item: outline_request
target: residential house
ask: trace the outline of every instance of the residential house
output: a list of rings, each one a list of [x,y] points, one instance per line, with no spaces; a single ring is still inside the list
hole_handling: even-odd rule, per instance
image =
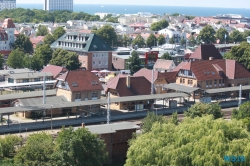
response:
[[[156,63],[154,65],[153,69],[155,69],[155,70],[160,72],[163,73],[172,71],[176,66],[173,60],[157,59]]]
[[[79,60],[81,63],[81,68],[88,70],[101,70],[105,69],[110,70],[112,69],[112,48],[98,37],[97,35],[93,34],[89,34],[77,32],[70,32],[65,34],[55,41],[51,46],[54,50],[58,48],[64,49],[68,51],[77,53],[79,56]]]
[[[195,61],[184,62],[179,65],[179,68],[177,65],[178,73],[176,77],[176,83],[179,84],[192,87],[198,87],[202,89],[212,89],[228,87],[234,86],[245,85],[250,85],[250,72],[241,64],[234,60],[222,59],[213,59],[209,60]]]
[[[137,76],[121,75],[117,75],[117,76],[107,82],[107,85],[105,90],[106,94],[110,91],[110,96],[111,98],[118,97],[130,96],[143,95],[147,95],[151,94],[151,83],[143,76]],[[119,110],[123,109],[141,111],[145,108],[150,108],[150,107],[153,102],[154,101],[148,100],[146,101],[134,101],[118,103],[114,103],[110,105],[110,108],[113,109]]]
[[[247,37],[247,42],[250,43],[250,36]]]
[[[186,40],[186,33],[179,30],[176,30],[176,28],[165,28],[163,29],[158,31],[158,34],[161,34],[166,36],[166,42],[169,43],[169,40],[172,38],[174,38],[175,43],[179,43],[183,37],[184,40]]]
[[[189,58],[192,61],[201,60],[218,59],[223,59],[222,55],[219,52],[213,44],[203,44],[201,45],[193,52]]]
[[[42,36],[38,36],[35,38],[30,38],[30,40],[32,44],[34,49],[38,46],[36,45],[42,45],[44,42],[44,37]]]
[[[154,90],[156,94],[166,93],[166,92],[163,88],[164,85],[175,82],[175,76],[177,73],[178,72],[173,72],[161,73],[158,71],[154,71],[144,68],[142,68],[142,69],[135,73],[134,72],[134,76],[141,76],[145,77],[152,85],[152,80],[155,88]],[[153,76],[153,80],[152,78]]]
[[[40,72],[49,72],[53,74],[53,79],[55,79],[62,75],[63,74],[69,70],[64,67],[52,65],[48,65]]]

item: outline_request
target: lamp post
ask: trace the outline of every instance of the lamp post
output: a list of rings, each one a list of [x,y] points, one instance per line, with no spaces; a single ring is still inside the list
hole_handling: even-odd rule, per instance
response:
[[[52,125],[52,109],[53,105],[51,105],[51,132],[53,128]]]
[[[19,132],[21,138],[21,122],[19,120]]]

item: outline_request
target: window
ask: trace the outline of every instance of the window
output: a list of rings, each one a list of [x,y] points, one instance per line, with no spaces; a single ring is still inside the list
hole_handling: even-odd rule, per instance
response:
[[[97,96],[97,92],[92,92],[92,98],[96,98]]]
[[[185,79],[183,79],[183,83],[185,83]]]
[[[29,82],[29,79],[23,79],[23,83],[25,83]]]
[[[81,99],[81,93],[76,93],[75,95],[75,99]]]
[[[210,80],[210,87],[212,87],[212,80]]]
[[[95,61],[93,61],[94,66],[95,65]]]
[[[8,83],[14,83],[14,79],[10,78],[8,78]]]
[[[214,82],[214,86],[217,86],[217,80],[215,78]]]
[[[35,82],[39,82],[40,80],[40,78],[35,78]]]
[[[101,61],[99,61],[99,66],[101,63]]]
[[[209,81],[206,81],[206,87],[210,86],[209,85]]]
[[[182,78],[180,78],[180,83],[182,83]]]

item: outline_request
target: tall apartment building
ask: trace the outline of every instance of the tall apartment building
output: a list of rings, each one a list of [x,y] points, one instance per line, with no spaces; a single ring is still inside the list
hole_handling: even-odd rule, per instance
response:
[[[45,0],[44,9],[44,10],[51,11],[62,10],[66,10],[73,11],[73,0]]]
[[[16,0],[0,0],[0,11],[4,10],[5,9],[15,9],[16,7]]]

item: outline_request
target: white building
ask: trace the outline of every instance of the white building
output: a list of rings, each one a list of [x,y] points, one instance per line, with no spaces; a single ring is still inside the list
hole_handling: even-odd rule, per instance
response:
[[[186,33],[184,32],[182,32],[178,30],[171,28],[166,28],[161,30],[160,31],[159,29],[158,34],[166,35],[166,43],[169,43],[169,40],[173,37],[175,41],[175,43],[179,43],[182,38],[184,38],[185,41],[186,39]]]
[[[250,36],[247,37],[247,42],[250,43]]]
[[[13,19],[7,18],[9,19],[5,19],[4,22],[0,28],[0,53],[2,53],[4,55],[8,55],[11,51],[13,49],[13,45],[15,41],[15,26],[12,20]]]
[[[0,11],[4,10],[5,9],[15,9],[16,7],[16,0],[0,0]]]
[[[60,10],[66,10],[73,11],[73,0],[45,0],[44,9],[45,10],[51,11]]]

